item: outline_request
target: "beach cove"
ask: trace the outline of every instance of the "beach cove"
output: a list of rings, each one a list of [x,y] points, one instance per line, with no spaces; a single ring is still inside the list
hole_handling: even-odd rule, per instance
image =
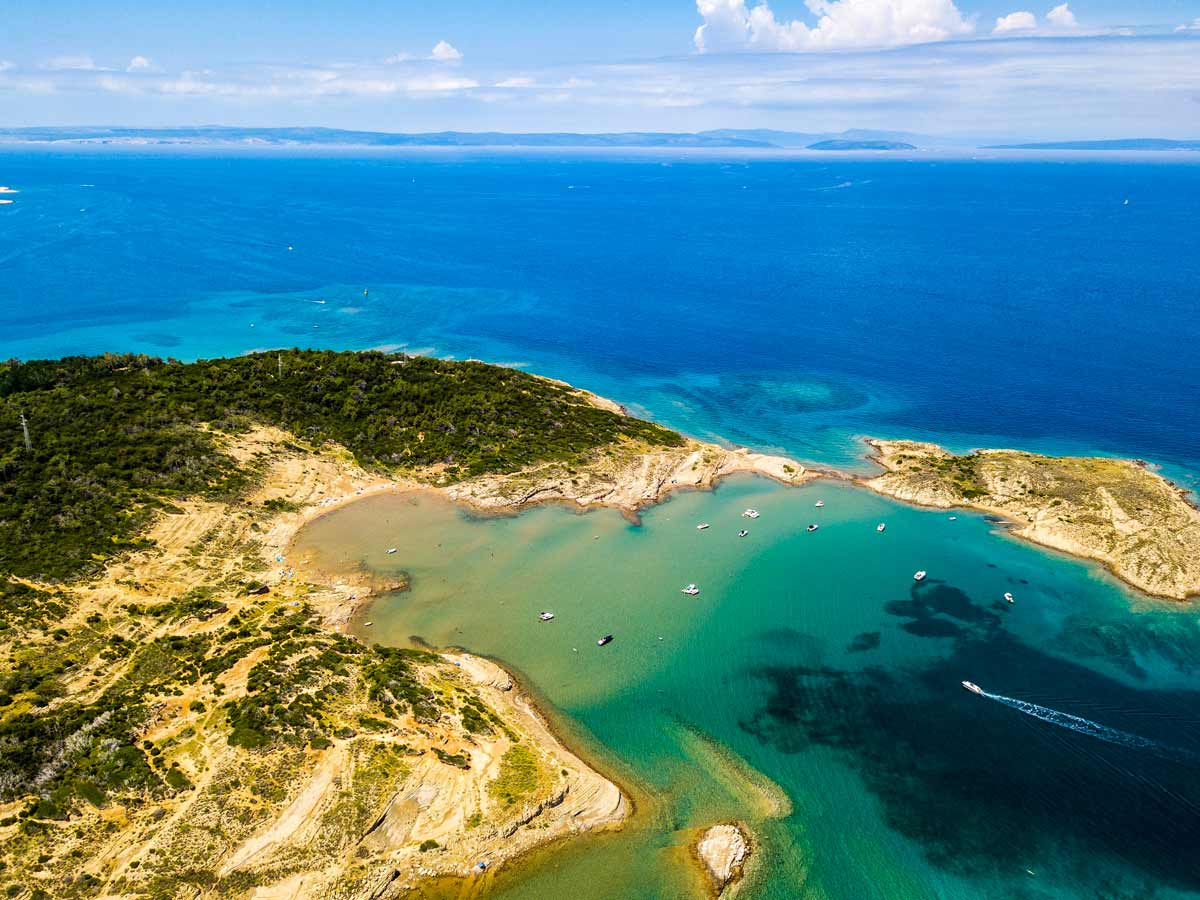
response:
[[[1195,796],[1196,768],[1173,758],[1094,738],[961,691],[959,680],[1191,753],[1200,750],[1197,723],[1179,710],[1195,708],[1196,616],[1190,609],[1132,595],[1096,566],[1066,559],[996,534],[997,522],[974,513],[914,509],[847,485],[823,482],[792,488],[737,475],[712,492],[677,492],[633,524],[610,509],[581,514],[559,506],[540,506],[513,516],[481,515],[429,493],[389,493],[353,502],[317,519],[302,530],[293,552],[304,566],[329,573],[351,570],[411,579],[409,590],[376,598],[350,625],[369,642],[459,647],[503,660],[621,774],[654,800],[622,833],[558,845],[496,881],[495,897],[693,896],[697,877],[688,851],[701,829],[722,820],[745,821],[762,848],[746,887],[762,897],[1008,897],[1036,886],[1040,896],[1087,896],[1100,878],[1136,894],[1168,879],[1185,895],[1199,882],[1191,864],[1147,838],[1157,821],[1170,819],[1182,846],[1200,827],[1185,798]],[[754,801],[747,774],[786,793],[790,812]],[[695,598],[679,593],[691,581],[702,590]],[[931,573],[919,586],[911,578],[916,567]],[[747,506],[762,513],[753,522],[740,515]]]

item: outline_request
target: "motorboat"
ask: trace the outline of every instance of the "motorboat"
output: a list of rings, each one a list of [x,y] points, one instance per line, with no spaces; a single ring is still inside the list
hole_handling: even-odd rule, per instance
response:
[[[1011,592],[1005,592],[1003,596],[1006,601],[1011,604],[1014,603],[1014,598]]]
[[[604,636],[597,640],[597,646],[603,646],[613,641],[613,635],[609,634]]]
[[[386,553],[390,555],[390,554],[394,554],[397,552],[397,548],[393,547],[386,550]]]
[[[748,530],[743,529],[738,532],[738,538],[743,538],[749,534]]]
[[[961,682],[964,689],[981,696],[985,693],[979,686],[972,682],[967,680]]]
[[[927,574],[926,570],[918,570],[913,577],[915,582],[921,582],[926,578]]]
[[[877,532],[884,532],[886,528],[886,523],[879,523],[877,526]]]
[[[752,519],[756,519],[761,515],[758,511],[752,508],[747,508],[742,514],[742,516],[748,518]]]
[[[540,612],[538,617],[540,621],[549,621],[555,618],[555,615],[551,612],[544,611]]]
[[[697,530],[705,530],[710,527],[710,523],[702,523],[697,525]]]
[[[818,500],[815,504],[816,509],[817,508],[823,508],[825,504],[823,500]]]
[[[696,584],[693,583],[680,590],[682,593],[693,596],[698,595],[700,591]]]
[[[818,525],[814,523],[807,526],[807,531],[811,533],[818,529]]]

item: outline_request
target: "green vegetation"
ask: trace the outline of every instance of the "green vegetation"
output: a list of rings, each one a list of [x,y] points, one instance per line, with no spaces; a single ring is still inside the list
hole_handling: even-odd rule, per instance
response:
[[[438,470],[440,477],[453,480],[486,473],[514,471],[537,462],[580,460],[599,448],[625,439],[675,447],[681,436],[655,425],[598,408],[569,388],[517,371],[484,364],[369,352],[289,351],[184,364],[143,356],[110,355],[0,364],[0,571],[37,578],[65,578],[93,571],[112,555],[141,545],[138,535],[152,510],[179,496],[233,496],[246,487],[247,473],[220,451],[214,432],[238,432],[258,423],[282,427],[306,443],[336,442],[348,448],[359,463],[370,468]],[[20,414],[28,416],[34,452],[24,451]]]
[[[934,467],[957,488],[963,498],[969,500],[987,496],[988,492],[979,479],[978,467],[979,457],[974,454],[953,456],[935,459]]]
[[[511,747],[501,759],[500,771],[496,778],[488,784],[488,790],[491,795],[507,805],[514,805],[533,793],[540,783],[540,770],[535,754],[525,746],[518,744]]]

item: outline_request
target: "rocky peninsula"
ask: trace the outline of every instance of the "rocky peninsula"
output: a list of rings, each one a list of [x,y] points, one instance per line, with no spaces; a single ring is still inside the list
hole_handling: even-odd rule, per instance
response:
[[[1200,512],[1190,501],[1186,493],[1139,461],[1096,457],[1053,457],[1013,450],[981,450],[957,456],[930,442],[869,440],[885,473],[861,481],[869,488],[907,502],[939,508],[968,507],[1012,520],[1014,535],[1072,555],[1101,562],[1123,581],[1151,595],[1180,600],[1200,594]]]

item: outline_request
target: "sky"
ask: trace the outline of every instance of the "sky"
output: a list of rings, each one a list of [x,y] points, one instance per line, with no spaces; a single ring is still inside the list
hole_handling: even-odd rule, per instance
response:
[[[864,128],[1022,140],[1143,136],[1200,138],[1200,0],[665,0],[440,0],[436,2],[349,0],[6,0],[0,10],[0,122],[4,125],[169,125],[318,126],[384,131],[673,131],[761,127],[812,132]]]

